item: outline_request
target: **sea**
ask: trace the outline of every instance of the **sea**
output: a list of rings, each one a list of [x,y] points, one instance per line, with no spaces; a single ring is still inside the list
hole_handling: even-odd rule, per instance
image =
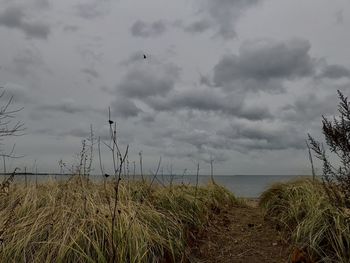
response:
[[[311,176],[285,175],[215,175],[214,178],[215,182],[225,187],[239,197],[254,198],[258,197],[266,190],[272,185],[277,182],[286,182],[297,179]],[[173,183],[182,184],[190,184],[195,185],[197,180],[195,175],[187,175],[183,176],[176,176]],[[211,177],[208,175],[200,175],[198,178],[199,185],[203,185],[211,181]],[[162,181],[168,182],[170,178],[167,178]]]
[[[308,176],[292,175],[214,175],[215,182],[225,187],[239,197],[254,198],[258,197],[273,184],[277,182],[285,182],[299,178],[306,177]],[[148,177],[149,182],[153,180],[155,184],[169,185],[170,183],[175,184],[186,184],[197,185],[197,175],[157,175],[157,177],[149,176]],[[15,175],[15,181],[30,184],[37,182],[41,183],[50,180],[64,180],[69,179],[70,175],[53,174],[49,175],[42,174],[38,175],[32,174],[27,176],[21,175]],[[210,182],[210,175],[198,175],[198,185],[204,185]],[[103,175],[90,175],[90,178],[95,181],[103,181]],[[132,175],[123,177],[124,180],[132,179],[141,180],[139,176],[134,177]],[[0,175],[0,183],[9,176]],[[108,180],[112,180],[110,176]]]

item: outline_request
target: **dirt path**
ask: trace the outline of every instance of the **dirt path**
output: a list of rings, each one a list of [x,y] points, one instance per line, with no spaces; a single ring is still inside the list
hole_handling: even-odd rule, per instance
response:
[[[196,239],[192,247],[192,254],[196,259],[192,262],[212,262],[219,263],[223,262],[259,263],[267,262],[272,263],[280,263],[287,262],[289,251],[288,245],[283,240],[279,233],[271,226],[269,222],[264,221],[262,212],[255,201],[249,201],[247,207],[241,206],[234,206],[213,216],[208,227]]]

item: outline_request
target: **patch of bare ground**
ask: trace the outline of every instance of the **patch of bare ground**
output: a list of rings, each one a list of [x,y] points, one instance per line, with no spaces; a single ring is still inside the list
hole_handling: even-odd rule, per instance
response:
[[[205,230],[197,234],[191,245],[191,262],[200,262],[205,263],[210,262],[223,263],[227,262],[234,263],[261,263],[265,262],[274,263],[279,263],[288,262],[288,256],[290,252],[289,246],[284,240],[281,234],[275,230],[271,223],[265,220],[262,211],[257,205],[257,200],[250,199],[246,201],[246,205],[237,205],[229,207],[214,214]]]

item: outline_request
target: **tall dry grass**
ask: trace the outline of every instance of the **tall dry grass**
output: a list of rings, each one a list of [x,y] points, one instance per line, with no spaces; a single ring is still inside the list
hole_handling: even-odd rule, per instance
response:
[[[277,183],[273,185],[261,195],[260,204],[265,210],[265,216],[270,219],[280,228],[286,232],[291,242],[296,244],[300,247],[307,247],[312,258],[321,262],[350,262],[350,215],[346,210],[337,208],[330,202],[328,197],[321,182],[305,179],[301,179],[286,183]]]
[[[164,188],[156,185],[150,187],[148,182],[121,182],[119,188],[118,207],[114,229],[111,218],[113,210],[114,184],[99,184],[84,180],[74,179],[67,182],[50,182],[36,186],[30,186],[26,188],[20,185],[12,185],[8,192],[0,195],[0,262],[111,262],[113,251],[117,251],[115,262],[185,262],[189,260],[186,250],[188,234],[192,231],[200,230],[205,225],[212,210],[235,202],[233,195],[223,188],[214,184],[210,184],[204,187],[178,186]]]

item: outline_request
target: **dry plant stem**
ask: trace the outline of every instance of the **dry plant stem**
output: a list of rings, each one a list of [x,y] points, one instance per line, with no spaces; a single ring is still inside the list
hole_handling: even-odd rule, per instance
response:
[[[212,158],[212,155],[210,159],[211,174],[211,180],[213,184],[214,182],[213,167],[213,165],[214,160]]]
[[[173,168],[171,163],[170,168],[170,188],[172,188],[174,177],[174,176],[172,172],[173,169],[171,168]]]
[[[151,190],[152,184],[153,186],[154,181],[157,177],[160,167],[162,158],[160,156],[159,160],[155,174],[154,174],[150,184],[149,186],[149,190]]]
[[[2,156],[3,158],[3,171],[5,175],[6,173],[6,156]]]
[[[93,162],[93,158],[94,142],[94,137],[92,123],[90,126],[90,139],[89,137],[90,145],[90,154],[89,161],[87,169],[88,177],[90,176],[92,163]]]
[[[152,188],[153,183],[157,176],[160,168],[162,158],[160,157],[155,174],[154,174],[151,182],[148,188],[147,192],[150,193]],[[131,221],[130,221],[126,231],[124,233],[121,239],[121,240],[125,240],[124,239],[126,235],[129,231],[130,230],[132,225],[138,214],[139,210],[140,209],[137,209],[134,216],[133,216]],[[162,185],[165,187],[167,187],[164,184]]]
[[[187,168],[185,168],[182,175],[181,180],[181,184],[184,184],[184,177],[187,171]]]
[[[38,174],[37,167],[36,165],[35,179],[35,185],[37,189],[38,187]]]
[[[78,174],[80,178],[81,175],[81,171],[83,167],[83,163],[85,154],[85,149],[86,145],[85,140],[82,140],[82,148],[80,154],[80,162],[78,168]]]
[[[196,178],[195,193],[195,200],[196,200],[198,188],[199,178],[199,162],[197,163]]]
[[[101,154],[101,150],[100,143],[101,145],[100,137],[98,137],[98,150],[99,162],[101,173],[102,177],[103,175],[104,181],[104,188],[106,192],[106,176],[103,169]]]
[[[118,198],[119,186],[120,185],[122,169],[128,155],[128,153],[129,145],[127,145],[124,155],[123,156],[118,145],[116,129],[116,123],[111,120],[110,117],[110,107],[109,109],[109,118],[110,132],[112,144],[111,150],[113,163],[114,173],[116,181],[115,180],[114,191],[114,205],[111,217],[111,221],[112,227],[111,231],[112,239],[111,237],[112,243],[112,255],[111,262],[115,262],[115,261],[117,254],[117,245],[119,244],[115,244],[114,235],[115,224],[117,215]],[[115,156],[116,152],[117,153],[117,157],[119,157],[119,166],[117,169],[117,166]],[[114,122],[114,126],[113,128],[113,124]]]
[[[143,183],[144,181],[143,171],[142,168],[143,170],[142,163],[143,165],[142,160],[142,151],[139,152],[140,166],[140,173],[142,180]]]
[[[4,180],[1,184],[0,187],[0,194],[3,193],[8,194],[9,188],[11,183],[13,182],[16,171],[20,169],[16,167],[12,173],[9,178],[5,179]]]
[[[25,187],[27,188],[28,187],[27,174],[27,168],[25,167],[24,175],[25,177]]]
[[[308,149],[309,156],[309,160],[311,165],[312,175],[313,181],[315,181],[316,174],[315,173],[314,167],[313,160],[311,152],[310,146],[307,141],[306,139],[306,145]]]
[[[18,122],[11,126],[12,119],[16,116],[14,115],[23,109],[23,108],[16,109],[14,110],[10,110],[9,108],[13,101],[13,96],[11,96],[7,101],[4,106],[3,105],[0,109],[0,141],[2,137],[13,136],[19,136],[23,135],[24,128],[24,124],[20,122]],[[18,157],[13,155],[13,151],[9,154],[4,154],[6,153],[0,154],[3,156],[13,158],[14,158]],[[6,91],[2,91],[0,95],[0,99],[4,97]],[[0,89],[2,88],[1,86]]]

